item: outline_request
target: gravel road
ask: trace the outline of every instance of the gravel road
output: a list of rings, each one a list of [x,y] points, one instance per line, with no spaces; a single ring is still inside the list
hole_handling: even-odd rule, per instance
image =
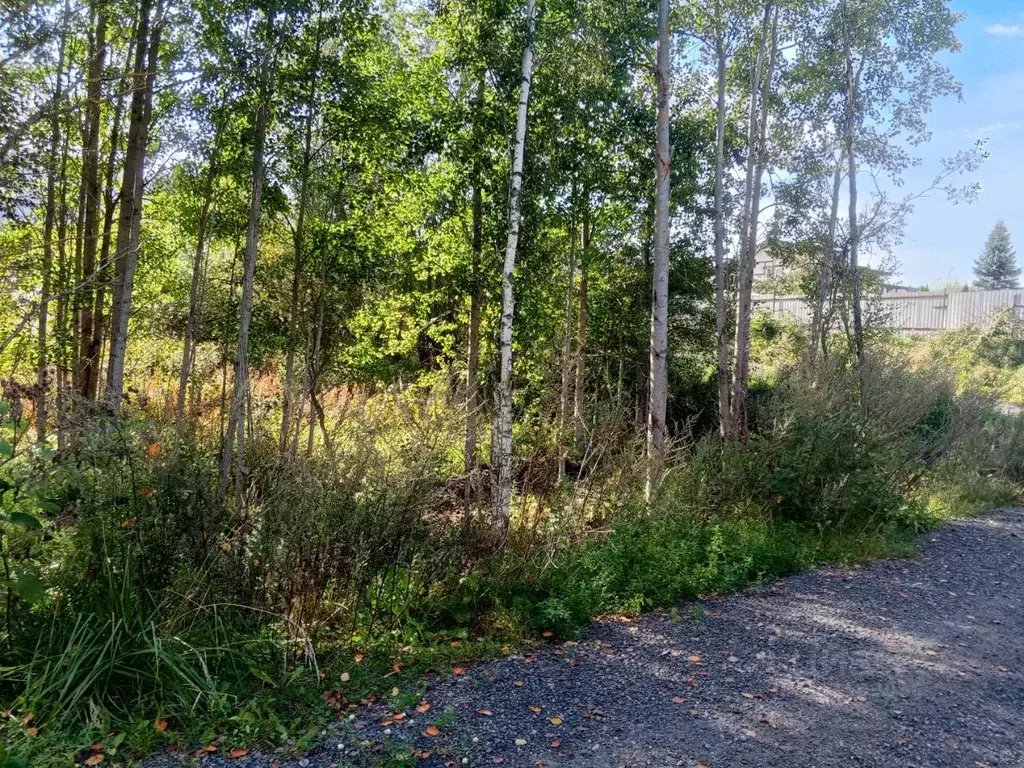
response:
[[[428,712],[406,711],[404,720],[385,727],[380,722],[393,719],[382,703],[370,706],[302,761],[257,754],[232,762],[212,755],[202,762],[208,768],[367,766],[407,765],[394,757],[411,747],[431,754],[417,766],[575,766],[592,768],[699,767],[892,766],[930,768],[1024,767],[1024,509],[1011,509],[948,525],[925,536],[918,559],[888,561],[857,569],[818,569],[728,596],[681,605],[677,612],[648,614],[633,621],[596,621],[577,644],[545,646],[531,653],[477,665],[435,683],[423,697],[432,706]],[[423,733],[433,724],[439,735]]]

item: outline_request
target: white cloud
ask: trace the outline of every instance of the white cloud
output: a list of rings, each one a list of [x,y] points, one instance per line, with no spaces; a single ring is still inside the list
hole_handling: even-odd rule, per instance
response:
[[[1022,127],[1022,123],[1012,122],[997,122],[972,129],[967,129],[964,133],[972,138],[987,138],[992,134],[1005,131],[1014,131]]]
[[[986,32],[993,35],[1005,37],[1019,37],[1024,36],[1024,25],[1015,25],[995,24],[986,28]]]

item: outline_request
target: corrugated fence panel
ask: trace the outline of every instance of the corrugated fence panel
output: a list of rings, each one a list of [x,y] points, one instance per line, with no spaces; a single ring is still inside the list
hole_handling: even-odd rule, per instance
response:
[[[756,306],[769,308],[774,314],[787,315],[801,324],[810,324],[811,318],[811,311],[802,297],[790,296],[773,297],[764,296],[753,298]]]
[[[1014,311],[1017,319],[1021,319],[1022,300],[1024,293],[1019,289],[1006,289],[992,291],[962,292],[950,294],[950,328],[956,328],[968,325],[982,325],[989,321],[994,314],[1009,309]]]
[[[879,302],[888,312],[890,326],[904,330],[911,333],[932,331],[945,328],[948,316],[947,295],[943,293],[893,293],[882,295]]]
[[[968,325],[984,325],[998,312],[1010,310],[1016,320],[1024,322],[1024,289],[1005,289],[1003,290],[938,293],[892,292],[864,300],[864,315],[871,320],[883,322],[906,333],[927,333],[958,328]],[[755,306],[770,309],[774,314],[786,315],[803,324],[810,324],[811,311],[802,296],[773,296],[761,294],[753,296]]]

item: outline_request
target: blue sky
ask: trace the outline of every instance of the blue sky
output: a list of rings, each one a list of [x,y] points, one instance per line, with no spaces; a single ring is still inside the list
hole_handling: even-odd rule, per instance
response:
[[[971,179],[981,183],[981,195],[973,204],[952,206],[941,192],[917,203],[908,223],[905,239],[895,254],[901,264],[900,282],[912,285],[941,282],[950,279],[971,280],[973,263],[995,221],[1003,218],[1009,229],[1020,262],[1024,265],[1024,0],[953,0],[952,8],[967,15],[957,29],[963,49],[943,60],[963,85],[963,102],[948,97],[935,104],[929,120],[933,140],[915,150],[922,163],[904,173],[904,191],[910,193],[926,188],[940,169],[940,159],[972,146],[976,139],[987,138],[990,157]]]

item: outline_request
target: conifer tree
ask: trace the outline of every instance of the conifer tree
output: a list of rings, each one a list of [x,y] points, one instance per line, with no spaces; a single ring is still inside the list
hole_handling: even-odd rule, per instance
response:
[[[1011,243],[1009,232],[1004,222],[999,219],[987,238],[983,251],[974,264],[975,287],[982,290],[991,290],[1019,287],[1019,278],[1022,270],[1017,266],[1016,255]]]

